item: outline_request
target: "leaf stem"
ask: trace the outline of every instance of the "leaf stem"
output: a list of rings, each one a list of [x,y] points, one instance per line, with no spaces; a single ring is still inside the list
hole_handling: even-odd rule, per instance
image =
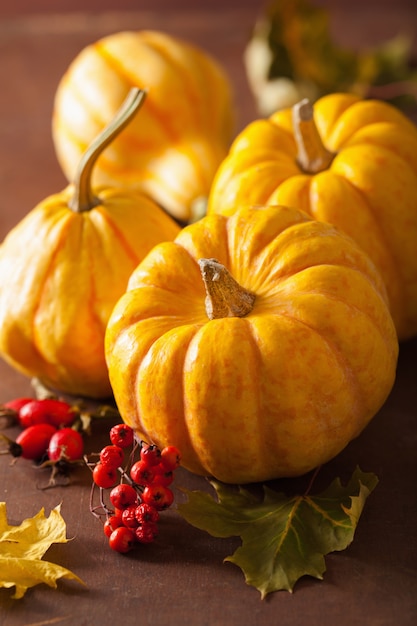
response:
[[[317,476],[322,467],[320,464],[314,471],[309,482],[306,490],[305,491],[303,495],[303,497],[307,497],[309,494],[311,490]]]

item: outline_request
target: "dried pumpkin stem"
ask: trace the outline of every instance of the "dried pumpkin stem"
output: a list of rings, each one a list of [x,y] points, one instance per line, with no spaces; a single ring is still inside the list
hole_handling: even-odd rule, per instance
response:
[[[225,266],[220,263],[215,259],[209,259],[203,258],[198,261],[206,291],[206,301],[205,299],[206,312],[209,319],[215,319],[227,317],[243,317],[252,311],[256,295],[252,293],[241,286],[232,276]]]
[[[81,158],[75,178],[74,184],[75,186],[74,194],[69,204],[72,210],[78,212],[88,211],[101,202],[93,193],[91,186],[91,178],[93,169],[96,161],[103,151],[114,139],[130,122],[144,102],[146,95],[146,91],[136,87],[132,87],[123,103],[111,121],[89,146]]]
[[[303,171],[310,174],[314,174],[326,169],[329,167],[335,155],[325,148],[322,141],[316,125],[314,121],[314,112],[313,107],[308,99],[304,99],[293,106],[292,111],[294,134],[298,151],[297,160],[299,165]]]

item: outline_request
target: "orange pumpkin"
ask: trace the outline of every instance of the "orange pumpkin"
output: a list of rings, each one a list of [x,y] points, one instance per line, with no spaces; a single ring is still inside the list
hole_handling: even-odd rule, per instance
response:
[[[94,397],[110,397],[111,391],[104,354],[104,335],[107,322],[114,304],[125,290],[129,276],[137,264],[156,243],[176,237],[179,226],[152,201],[138,192],[112,188],[90,189],[91,168],[100,151],[135,113],[143,95],[134,90],[112,125],[92,144],[83,161],[75,182],[62,191],[47,198],[36,207],[9,233],[0,247],[0,353],[7,362],[26,375],[38,378],[46,385],[71,394]]]
[[[208,204],[208,213],[232,214],[240,204],[283,204],[300,208],[318,220],[331,223],[355,239],[371,258],[383,277],[388,293],[391,310],[400,340],[417,335],[417,127],[399,111],[389,104],[375,100],[363,100],[353,94],[333,94],[319,99],[312,108],[308,102],[275,113],[268,119],[259,119],[248,125],[235,140],[226,159],[222,163],[214,180]]]
[[[183,229],[173,242],[158,244],[137,267],[130,279],[128,288],[115,307],[108,324],[105,342],[109,375],[117,404],[123,419],[137,430],[138,436],[161,447],[170,443],[181,449],[183,466],[196,473],[210,475],[224,482],[243,483],[301,474],[331,459],[358,435],[383,404],[394,382],[398,344],[381,277],[366,254],[350,239],[328,224],[315,221],[296,209],[280,207],[238,209],[231,218],[213,214]]]
[[[121,184],[136,187],[145,192],[181,222],[190,221],[200,214],[202,197],[206,199],[216,169],[226,154],[232,138],[234,123],[234,112],[229,79],[216,61],[200,49],[174,37],[155,31],[132,32],[120,32],[107,36],[83,49],[72,62],[60,81],[55,98],[53,117],[53,139],[58,159],[67,178],[72,181],[79,160],[86,147],[110,120],[132,86],[148,90],[148,97],[140,119],[132,123],[99,158],[95,168],[93,183],[110,185]]]

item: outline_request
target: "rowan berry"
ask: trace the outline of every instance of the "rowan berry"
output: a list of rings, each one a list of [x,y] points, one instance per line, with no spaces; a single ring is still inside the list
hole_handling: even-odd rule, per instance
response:
[[[130,476],[134,483],[141,486],[150,485],[154,478],[154,472],[149,466],[146,461],[141,460],[135,462],[132,466],[130,470]]]
[[[135,529],[135,533],[137,541],[144,544],[152,543],[158,535],[158,528],[156,524],[151,522],[149,522],[139,526]]]
[[[126,527],[132,528],[136,528],[139,524],[139,523],[136,517],[136,505],[131,505],[126,507],[123,511],[121,518],[123,523]]]
[[[115,529],[123,525],[121,518],[114,516],[116,515],[111,515],[113,516],[108,517],[104,523],[103,528],[104,533],[107,537],[111,537],[110,536]]]
[[[173,482],[174,478],[174,474],[172,470],[166,470],[162,464],[160,464],[155,468],[155,472],[152,484],[159,485],[163,485],[168,487]]]
[[[152,484],[145,487],[143,492],[141,496],[142,502],[149,504],[153,506],[159,511],[164,510],[170,507],[173,502],[174,498],[173,492],[169,488],[162,485],[154,485]]]
[[[179,467],[181,460],[181,456],[180,452],[177,447],[173,446],[174,445],[170,445],[163,448],[161,452],[161,462],[167,470],[173,471]]]
[[[161,452],[159,448],[155,445],[150,445],[143,442],[140,453],[141,460],[147,463],[150,468],[159,464],[161,459]]]
[[[116,469],[102,464],[103,463],[97,463],[93,470],[93,480],[96,485],[101,488],[106,489],[114,487],[117,482],[118,477],[118,473]]]
[[[110,548],[120,553],[126,553],[130,551],[134,546],[136,542],[136,536],[134,530],[131,529],[125,526],[120,526],[111,533],[109,540],[109,544]]]
[[[142,502],[142,503],[136,506],[135,515],[137,520],[139,524],[143,524],[146,522],[150,522],[157,523],[159,520],[159,513],[156,508],[148,504]]]
[[[123,509],[137,502],[138,495],[135,489],[131,485],[124,483],[115,486],[111,491],[109,497],[111,504],[117,509]]]
[[[124,459],[124,454],[123,449],[119,446],[113,444],[104,447],[100,453],[100,462],[105,465],[109,467],[117,468],[122,466]]]
[[[122,423],[118,424],[111,428],[110,433],[110,439],[111,443],[120,447],[125,448],[129,447],[133,444],[134,440],[134,432],[132,428],[126,424]]]

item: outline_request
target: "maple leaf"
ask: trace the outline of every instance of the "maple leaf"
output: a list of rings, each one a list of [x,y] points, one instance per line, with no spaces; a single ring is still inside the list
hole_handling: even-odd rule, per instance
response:
[[[339,479],[335,479],[329,487],[318,495],[305,494],[290,496],[274,491],[264,484],[262,500],[246,488],[230,486],[214,481],[209,481],[217,493],[217,501],[207,492],[184,490],[189,500],[178,505],[178,510],[187,522],[216,537],[240,536],[242,544],[232,555],[225,558],[242,569],[246,582],[259,590],[262,598],[273,591],[284,590],[292,592],[295,584],[305,574],[322,580],[326,568],[324,556],[331,552],[343,550],[352,542],[359,518],[367,498],[379,480],[373,473],[364,473],[357,467],[346,487],[342,485]]]
[[[28,588],[40,583],[45,583],[51,587],[56,588],[58,579],[65,577],[84,584],[82,580],[68,569],[41,559],[52,543],[66,543],[66,525],[60,513],[60,504],[53,509],[48,518],[45,516],[43,507],[34,517],[25,519],[19,526],[9,525],[7,521],[6,503],[0,501],[0,586],[7,588],[15,587],[13,598],[18,599],[23,597]]]

